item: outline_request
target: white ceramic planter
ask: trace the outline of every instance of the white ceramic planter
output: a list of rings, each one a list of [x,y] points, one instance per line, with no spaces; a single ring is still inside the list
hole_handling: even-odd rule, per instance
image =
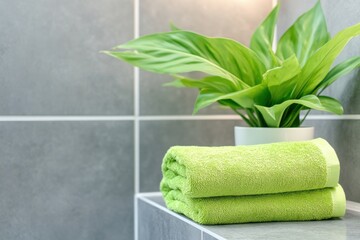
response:
[[[283,128],[270,128],[248,127],[235,127],[235,145],[248,145],[270,143],[276,142],[291,141],[298,141],[309,140],[314,138],[314,127]]]

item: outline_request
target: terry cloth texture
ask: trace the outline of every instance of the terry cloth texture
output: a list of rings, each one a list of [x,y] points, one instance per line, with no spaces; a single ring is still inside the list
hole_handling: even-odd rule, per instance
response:
[[[314,190],[295,192],[272,194],[245,196],[221,197],[199,198],[193,198],[185,196],[178,190],[173,190],[163,189],[164,198],[168,208],[176,212],[183,214],[197,222],[203,224],[224,224],[254,222],[277,221],[292,221],[328,219],[334,217],[341,217],[345,214],[346,202],[344,192],[339,184],[337,187]]]
[[[340,169],[338,159],[334,150],[325,140],[319,138],[308,141],[275,143],[249,146],[215,147],[184,147],[178,146],[170,148],[164,158],[162,166],[163,177],[160,188],[168,208],[176,212],[181,213],[201,224],[222,224],[273,221],[286,221],[317,220],[343,216],[345,212],[345,195],[341,187],[338,183]]]
[[[192,198],[267,194],[318,189],[337,186],[340,170],[338,158],[334,150],[326,140],[318,138],[310,141],[276,143],[246,146],[205,147],[187,146],[176,146],[169,149],[164,158],[162,166],[163,178],[161,185],[161,190],[165,195],[172,190],[178,190],[184,196]]]

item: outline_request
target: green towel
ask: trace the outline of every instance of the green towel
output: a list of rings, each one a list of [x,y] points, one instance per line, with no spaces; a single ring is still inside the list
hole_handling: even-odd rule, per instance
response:
[[[162,166],[163,178],[161,186],[161,191],[168,191],[168,189],[179,189],[186,197],[205,197],[251,195],[297,191],[335,187],[338,182],[340,169],[338,159],[334,150],[324,139],[317,139],[299,142],[287,142],[245,146],[206,147],[184,146],[176,146],[169,149],[164,158]]]
[[[185,215],[197,222],[203,224],[224,224],[254,222],[280,221],[321,220],[336,217],[342,217],[345,213],[346,204],[344,192],[339,184],[337,187],[333,188],[295,192],[272,194],[246,196],[224,197],[196,198],[190,198],[185,196],[178,190],[173,190],[163,189],[163,193],[166,204],[168,208],[174,211]]]

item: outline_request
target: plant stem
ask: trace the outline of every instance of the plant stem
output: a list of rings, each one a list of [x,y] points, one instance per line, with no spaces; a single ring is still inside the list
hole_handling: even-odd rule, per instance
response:
[[[285,116],[285,120],[282,126],[285,127],[296,127],[300,126],[299,122],[299,115],[301,110],[301,106],[299,105],[295,105],[297,106],[293,107],[290,111],[290,107],[289,106],[287,114],[289,114],[287,118]],[[295,122],[298,121],[298,124],[294,126],[294,122]]]
[[[243,114],[234,108],[231,109],[238,114],[249,126],[254,127],[254,123]]]
[[[305,120],[309,113],[310,113],[311,109],[309,109],[306,113],[302,120],[300,121],[300,125],[302,125],[302,124]]]
[[[267,127],[267,126],[266,122],[260,112],[256,109],[255,108],[255,113],[259,122],[259,127]]]
[[[255,126],[259,126],[260,125],[258,120],[254,114],[252,110],[253,109],[246,109],[246,112],[250,119],[254,124]]]

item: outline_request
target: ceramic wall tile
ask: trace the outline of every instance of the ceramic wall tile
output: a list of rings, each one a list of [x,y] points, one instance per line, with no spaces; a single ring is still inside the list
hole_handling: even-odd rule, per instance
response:
[[[131,39],[133,35],[133,1],[128,0],[82,1],[65,0],[60,2],[53,0],[40,0],[35,2],[31,1],[0,1],[0,85],[0,115],[129,115],[133,113],[133,71],[131,66],[111,58],[99,52]]]
[[[91,240],[102,239],[107,240],[124,239],[128,240],[133,238],[133,211],[134,177],[132,122],[2,122],[0,126],[0,150],[1,154],[0,169],[0,191],[2,195],[0,201],[0,235],[2,239],[52,240]]]

